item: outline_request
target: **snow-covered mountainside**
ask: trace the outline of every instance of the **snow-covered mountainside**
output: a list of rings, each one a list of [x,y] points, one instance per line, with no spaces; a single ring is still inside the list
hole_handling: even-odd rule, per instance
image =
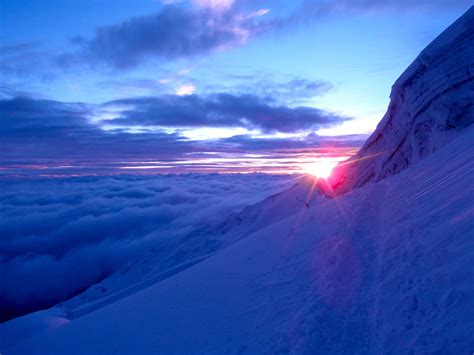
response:
[[[378,181],[388,176],[396,174],[424,158],[457,136],[458,132],[474,122],[474,102],[473,98],[474,80],[474,8],[471,9],[430,44],[405,71],[393,86],[388,110],[375,131],[356,155],[335,170],[330,180],[332,187],[341,193],[370,182]]]
[[[334,197],[322,196],[314,179],[301,181],[292,188],[246,209],[217,225],[193,232],[170,249],[150,252],[148,258],[130,264],[84,294],[53,309],[35,313],[0,325],[0,352],[7,354],[66,354],[231,353],[353,353],[357,354],[410,353],[471,354],[474,348],[474,182],[473,68],[474,58],[474,12],[473,8],[433,42],[407,70],[394,86],[389,110],[356,158],[338,168],[332,183],[337,192]]]
[[[17,343],[1,351],[6,354],[71,354],[234,353],[354,353],[358,354],[409,353],[470,354],[474,346],[474,258],[473,221],[474,125],[447,145],[414,166],[397,175],[302,210],[266,227],[199,263],[164,280],[67,323],[26,338],[17,338]],[[12,326],[3,333],[15,337],[15,330]]]

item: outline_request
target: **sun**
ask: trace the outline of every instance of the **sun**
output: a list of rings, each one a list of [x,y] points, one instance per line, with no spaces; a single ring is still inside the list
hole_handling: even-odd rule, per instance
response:
[[[319,178],[326,179],[330,177],[333,169],[337,165],[337,161],[325,160],[321,160],[309,165],[308,165],[304,167],[304,171],[308,174],[314,175],[315,176]]]

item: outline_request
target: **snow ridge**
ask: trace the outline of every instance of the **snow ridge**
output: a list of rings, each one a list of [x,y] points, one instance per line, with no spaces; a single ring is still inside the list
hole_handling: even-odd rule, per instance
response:
[[[330,181],[330,185],[339,194],[364,185],[369,182],[375,182],[399,173],[445,145],[457,136],[457,132],[466,128],[474,122],[474,5],[459,19],[434,40],[416,59],[393,85],[388,110],[374,132],[356,155],[336,168]]]

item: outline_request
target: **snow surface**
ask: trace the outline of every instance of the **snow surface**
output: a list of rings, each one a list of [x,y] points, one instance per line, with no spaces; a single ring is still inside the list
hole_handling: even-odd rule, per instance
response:
[[[333,185],[324,186],[312,180],[304,180],[290,189],[232,216],[221,224],[194,232],[180,242],[177,249],[158,256],[162,251],[151,252],[149,258],[132,264],[102,284],[110,288],[102,298],[90,294],[65,302],[57,310],[73,320],[53,329],[46,327],[20,339],[15,326],[10,326],[10,344],[1,344],[3,331],[0,325],[0,352],[7,354],[49,354],[226,353],[348,353],[352,354],[409,353],[471,354],[474,348],[474,185],[473,71],[474,7],[429,46],[394,85],[389,111],[356,159],[338,169]],[[334,198],[321,196],[318,187],[334,195],[328,186],[337,190]],[[27,315],[18,321],[23,325],[29,322]],[[148,267],[153,272],[140,272]]]

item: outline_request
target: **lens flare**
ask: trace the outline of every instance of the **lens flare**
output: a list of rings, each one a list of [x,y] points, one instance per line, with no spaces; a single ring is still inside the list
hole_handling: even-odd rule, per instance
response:
[[[321,160],[306,166],[305,165],[304,170],[305,172],[319,178],[326,179],[330,177],[333,169],[337,165],[338,161],[328,160]]]

